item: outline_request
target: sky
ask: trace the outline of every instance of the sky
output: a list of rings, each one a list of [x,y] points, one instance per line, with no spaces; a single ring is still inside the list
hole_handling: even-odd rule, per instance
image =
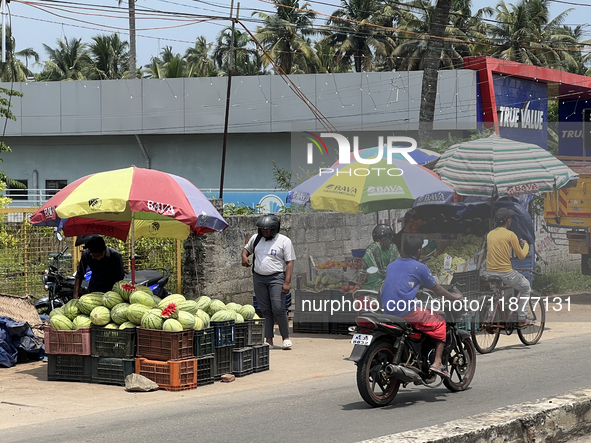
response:
[[[11,25],[17,51],[31,47],[39,54],[42,61],[48,59],[43,44],[56,48],[56,41],[65,37],[69,39],[82,38],[82,42],[90,42],[92,37],[101,34],[121,33],[122,39],[129,40],[128,33],[127,0],[119,7],[117,1],[99,0],[27,0],[27,4],[14,0],[9,4],[11,16],[5,20]],[[196,37],[202,35],[206,37],[208,42],[214,41],[222,29],[231,23],[227,20],[204,20],[193,15],[206,15],[224,18],[229,16],[230,0],[136,0],[137,15],[136,25],[138,65],[145,65],[166,46],[171,46],[174,52],[184,54],[185,50],[194,44]],[[241,0],[240,18],[249,19],[254,10],[260,10],[272,13],[276,8],[266,0]],[[578,6],[570,13],[566,23],[571,25],[591,23],[591,7]],[[321,2],[309,1],[313,10],[326,14],[333,12],[339,6],[340,0],[322,0]],[[550,10],[552,18],[572,6],[563,3],[553,2]],[[487,0],[473,0],[473,11],[495,3]],[[161,11],[190,14],[194,16],[183,18],[165,16]],[[27,64],[35,72],[41,72],[41,66],[32,66],[33,60],[29,59]],[[253,32],[256,27],[255,23],[244,22]],[[92,7],[94,5],[104,5],[100,10]],[[147,10],[152,14],[152,18],[146,17]],[[323,23],[326,18],[322,17],[319,24]],[[105,10],[109,5],[113,9]],[[591,31],[591,26],[585,29]],[[586,37],[591,38],[591,32]]]

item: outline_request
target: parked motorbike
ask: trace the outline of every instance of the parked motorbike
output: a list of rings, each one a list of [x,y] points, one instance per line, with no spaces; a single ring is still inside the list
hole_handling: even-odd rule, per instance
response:
[[[53,257],[52,262],[44,272],[42,278],[45,290],[48,292],[48,296],[39,299],[33,304],[39,314],[48,314],[54,309],[63,306],[69,301],[73,299],[73,295],[76,275],[66,275],[60,267],[60,261],[69,247],[66,246],[57,254]],[[161,298],[163,298],[170,294],[165,287],[171,275],[168,269],[164,268],[154,268],[152,269],[136,270],[135,274],[136,286],[148,286],[154,294]],[[81,284],[79,291],[80,296],[88,293],[88,287],[92,272],[88,270]],[[126,272],[124,280],[131,282],[131,272]],[[61,242],[64,238],[58,233],[57,238]]]
[[[386,406],[393,401],[401,385],[405,387],[410,384],[427,386],[433,388],[440,386],[442,382],[451,391],[462,391],[468,388],[474,376],[476,365],[476,353],[468,332],[457,328],[456,323],[464,313],[454,310],[442,313],[447,320],[447,332],[442,361],[451,377],[447,379],[443,379],[428,369],[434,361],[435,349],[433,341],[425,334],[415,329],[401,317],[371,312],[364,313],[356,318],[356,325],[348,328],[353,335],[352,342],[354,347],[348,360],[355,362],[357,366],[357,382],[358,390],[365,402],[374,407]],[[423,294],[417,297],[434,299],[435,295],[432,291],[423,289]]]

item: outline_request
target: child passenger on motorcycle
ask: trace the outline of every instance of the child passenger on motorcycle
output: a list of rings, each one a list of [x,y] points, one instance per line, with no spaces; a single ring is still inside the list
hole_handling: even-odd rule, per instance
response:
[[[435,341],[435,356],[434,361],[430,368],[432,372],[437,374],[444,378],[449,378],[449,374],[442,362],[442,358],[446,336],[446,323],[440,315],[429,310],[421,308],[419,303],[412,302],[415,298],[421,284],[432,291],[438,296],[452,301],[461,299],[462,295],[450,293],[438,284],[427,266],[419,262],[423,242],[422,238],[416,235],[410,235],[405,239],[402,249],[402,257],[388,265],[386,276],[381,295],[382,305],[385,313],[402,317],[416,329],[423,332]]]

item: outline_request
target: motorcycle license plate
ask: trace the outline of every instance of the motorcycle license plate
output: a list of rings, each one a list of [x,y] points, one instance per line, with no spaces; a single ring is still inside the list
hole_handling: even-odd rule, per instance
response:
[[[360,334],[354,334],[351,343],[357,345],[369,346],[373,338],[373,336],[372,335]]]

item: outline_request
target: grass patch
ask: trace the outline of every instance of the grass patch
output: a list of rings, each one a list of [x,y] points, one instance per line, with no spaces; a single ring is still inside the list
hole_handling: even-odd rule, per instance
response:
[[[549,271],[544,273],[540,276],[536,276],[533,282],[533,289],[541,295],[560,294],[591,291],[591,277],[583,275],[580,270],[565,271]]]

